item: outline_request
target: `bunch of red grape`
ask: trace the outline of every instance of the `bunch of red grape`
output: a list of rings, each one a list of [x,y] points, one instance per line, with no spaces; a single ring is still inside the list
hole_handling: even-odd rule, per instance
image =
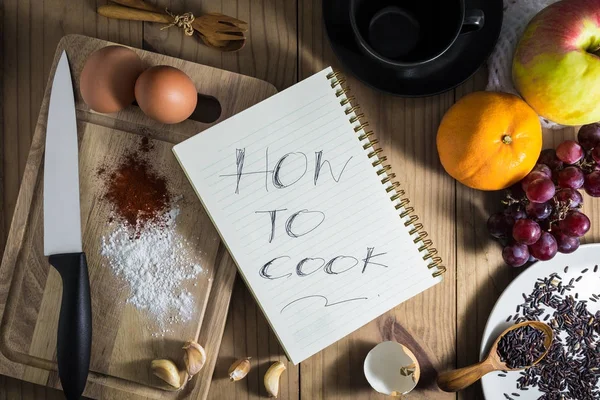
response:
[[[504,211],[495,214],[490,217],[487,224],[488,230],[493,237],[498,239],[504,244],[503,259],[509,266],[518,267],[537,260],[547,261],[558,253],[573,253],[580,246],[580,238],[586,234],[590,228],[590,219],[578,209],[582,208],[583,198],[579,191],[582,187],[591,197],[600,197],[600,123],[582,126],[578,134],[578,141],[566,140],[555,149],[542,150],[537,164],[529,174],[518,183],[507,190]]]

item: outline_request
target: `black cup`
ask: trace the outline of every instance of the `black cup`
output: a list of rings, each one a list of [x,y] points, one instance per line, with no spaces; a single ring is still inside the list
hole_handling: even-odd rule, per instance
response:
[[[392,66],[410,67],[432,61],[446,52],[461,34],[465,34],[482,29],[484,22],[484,13],[477,9],[465,10],[465,0],[350,0],[350,19],[355,38],[359,46],[365,54],[379,62]]]

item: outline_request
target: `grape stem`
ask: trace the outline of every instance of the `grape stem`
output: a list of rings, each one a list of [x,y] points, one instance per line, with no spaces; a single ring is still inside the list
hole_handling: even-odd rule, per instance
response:
[[[510,206],[514,204],[517,204],[526,205],[526,201],[525,200],[521,200],[515,199],[507,190],[504,200],[500,200],[503,205]]]
[[[550,221],[549,227],[549,231],[553,225],[556,224],[565,219],[569,211],[573,209],[579,209],[583,206],[581,204],[573,208],[570,207],[568,203],[559,201],[555,198],[553,198],[554,206],[554,207],[557,212],[557,218]]]
[[[577,163],[575,165],[580,168],[580,169],[586,173],[590,173],[594,171],[594,167],[596,163],[593,159],[590,159],[591,150],[587,152],[589,153],[584,157]]]

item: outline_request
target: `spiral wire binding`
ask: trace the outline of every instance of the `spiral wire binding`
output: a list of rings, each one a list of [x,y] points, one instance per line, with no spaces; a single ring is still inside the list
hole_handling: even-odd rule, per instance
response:
[[[430,270],[435,269],[432,275],[436,277],[443,275],[447,270],[442,264],[442,260],[438,255],[437,249],[433,248],[433,242],[428,238],[428,233],[423,230],[423,224],[416,222],[420,219],[414,212],[414,208],[406,206],[411,203],[409,199],[405,197],[405,190],[399,189],[400,183],[396,181],[392,181],[396,176],[391,170],[391,166],[382,163],[387,161],[387,156],[377,156],[384,150],[374,147],[379,141],[376,139],[369,139],[374,133],[365,129],[370,124],[367,122],[360,122],[364,115],[356,112],[360,109],[360,105],[353,105],[354,96],[348,96],[349,88],[343,86],[346,80],[341,73],[335,71],[330,73],[326,76],[330,83],[332,89],[336,89],[336,97],[345,96],[340,102],[341,107],[349,106],[344,110],[346,115],[355,114],[348,120],[352,124],[359,124],[353,127],[356,133],[363,132],[357,137],[361,142],[368,139],[368,143],[363,145],[364,149],[369,151],[368,158],[376,158],[372,163],[373,167],[377,167],[381,166],[377,171],[377,175],[386,175],[380,180],[383,185],[389,184],[386,188],[386,192],[392,194],[390,198],[392,202],[396,202],[395,206],[396,210],[404,210],[398,215],[403,219],[409,217],[403,224],[407,227],[412,227],[408,234],[417,236],[413,240],[415,244],[420,244],[417,251],[426,253],[423,257],[424,260],[429,262],[428,267]]]

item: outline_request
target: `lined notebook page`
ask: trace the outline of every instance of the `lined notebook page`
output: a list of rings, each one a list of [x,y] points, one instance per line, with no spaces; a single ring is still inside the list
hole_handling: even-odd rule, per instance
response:
[[[439,282],[442,277],[434,278],[423,257],[403,221],[381,182],[385,174],[378,176],[363,146],[368,140],[360,142],[356,133],[340,100],[326,75],[331,72],[329,68],[174,147],[174,152],[229,250],[250,290],[254,295],[291,361],[296,364],[328,346],[402,302]]]

